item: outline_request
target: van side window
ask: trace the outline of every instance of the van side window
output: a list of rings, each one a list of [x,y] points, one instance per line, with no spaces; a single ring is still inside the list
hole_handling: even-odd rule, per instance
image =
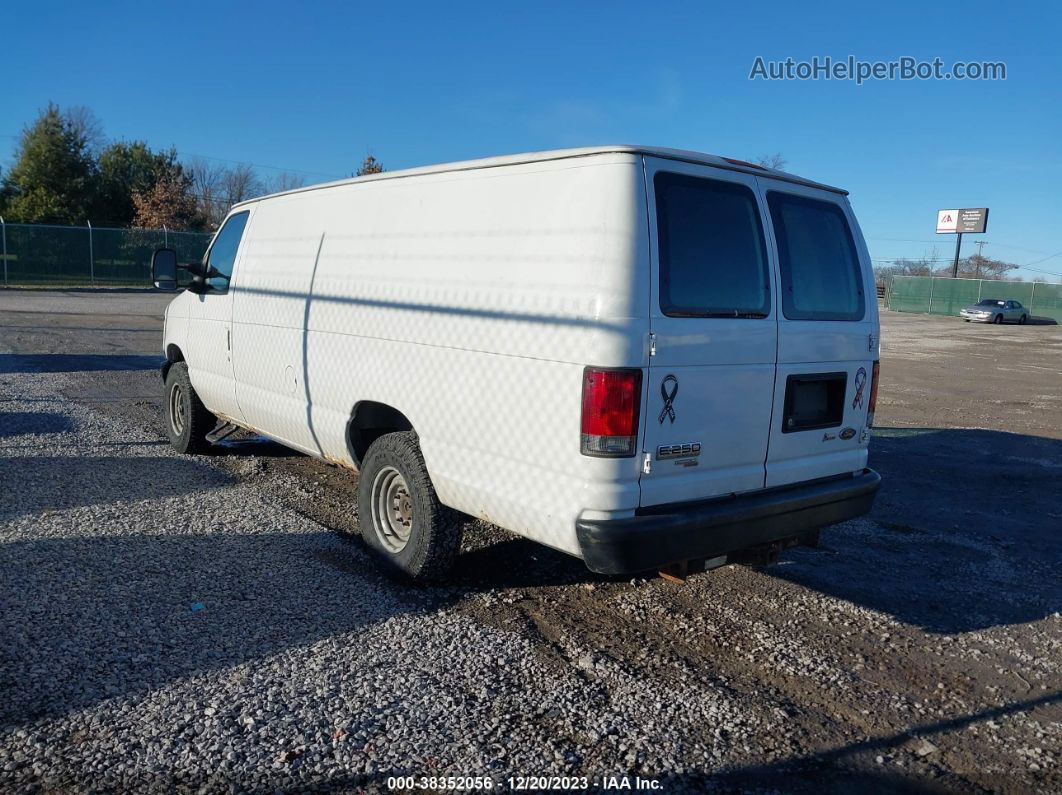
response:
[[[862,273],[853,238],[842,208],[833,202],[817,200],[781,192],[769,191],[767,198],[778,247],[781,280],[783,314],[787,319],[806,320],[861,320],[866,312]]]
[[[744,185],[660,171],[654,178],[660,270],[660,308],[665,315],[679,317],[766,317],[770,311],[769,273],[764,235],[756,198]]]
[[[206,264],[220,274],[207,279],[207,283],[213,292],[224,292],[228,289],[240,241],[248,219],[248,212],[241,212],[228,218],[216,237],[207,255]]]

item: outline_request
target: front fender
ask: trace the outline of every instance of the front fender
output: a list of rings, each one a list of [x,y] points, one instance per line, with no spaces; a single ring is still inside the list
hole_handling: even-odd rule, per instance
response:
[[[163,339],[163,350],[165,361],[161,368],[161,376],[164,381],[173,362],[186,360],[184,355],[188,321],[187,292],[182,292],[171,301],[167,308],[164,316]]]

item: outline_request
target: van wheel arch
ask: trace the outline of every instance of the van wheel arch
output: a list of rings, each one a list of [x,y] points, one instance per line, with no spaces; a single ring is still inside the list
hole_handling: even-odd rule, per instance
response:
[[[186,361],[182,351],[176,344],[170,343],[166,349],[166,360],[162,367],[162,377],[164,381],[171,366],[176,363]]]
[[[360,401],[353,408],[347,426],[347,439],[348,451],[356,466],[361,467],[364,457],[372,443],[381,436],[391,433],[414,431],[414,426],[404,413],[389,404],[375,401]]]

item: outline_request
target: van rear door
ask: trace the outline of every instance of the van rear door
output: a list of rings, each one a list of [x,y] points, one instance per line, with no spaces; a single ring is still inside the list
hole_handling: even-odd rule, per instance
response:
[[[766,463],[766,487],[774,487],[863,469],[867,462],[867,416],[878,344],[877,308],[867,251],[845,195],[838,193],[760,177],[760,190],[768,209],[779,266],[778,365],[774,387],[775,408]]]
[[[646,506],[702,499],[763,488],[775,382],[777,330],[773,255],[767,239],[768,219],[753,175],[696,164],[646,157],[644,162],[649,220],[651,269],[650,325],[652,336],[646,387],[643,450],[647,457],[641,478],[641,505]]]

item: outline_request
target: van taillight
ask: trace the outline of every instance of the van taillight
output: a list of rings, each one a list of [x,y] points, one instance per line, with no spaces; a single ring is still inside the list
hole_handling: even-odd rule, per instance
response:
[[[874,417],[878,386],[880,365],[879,361],[874,361],[872,369],[872,375],[870,395],[868,404],[867,427],[873,427]]]
[[[583,455],[603,457],[629,457],[635,455],[637,443],[642,375],[641,369],[602,369],[586,367],[584,371],[582,393],[581,450]]]

